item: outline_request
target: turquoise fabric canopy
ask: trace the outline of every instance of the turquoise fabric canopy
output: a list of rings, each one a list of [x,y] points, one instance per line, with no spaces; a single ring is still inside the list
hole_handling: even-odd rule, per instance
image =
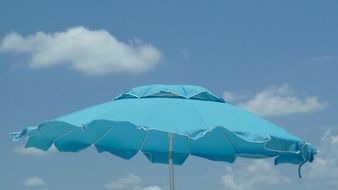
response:
[[[76,152],[91,146],[95,146],[98,152],[108,152],[125,159],[130,159],[140,151],[153,163],[168,163],[168,134],[172,134],[172,158],[175,165],[182,165],[189,155],[196,156],[216,161],[223,161],[233,163],[237,157],[254,158],[260,158],[275,157],[275,164],[288,163],[301,165],[308,161],[312,161],[317,151],[307,143],[275,125],[255,115],[230,104],[201,87],[185,85],[153,85],[134,88],[120,95],[111,101],[75,112],[40,124],[36,126],[28,127],[21,131],[12,133],[14,141],[27,136],[26,147],[34,147],[46,151],[54,144],[57,149],[62,152]]]

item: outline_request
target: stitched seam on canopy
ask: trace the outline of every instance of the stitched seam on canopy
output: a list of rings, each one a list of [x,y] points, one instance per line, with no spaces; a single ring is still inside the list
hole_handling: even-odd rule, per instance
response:
[[[52,141],[51,145],[53,145],[56,139],[57,139],[68,133],[74,131],[72,130],[78,129],[74,126],[72,127],[75,127],[71,129],[62,134],[57,137],[53,139],[51,139]],[[49,130],[52,126],[48,128]],[[51,146],[48,147],[48,148],[49,149]],[[43,132],[40,133],[38,134],[41,134]],[[44,132],[46,131],[42,131]]]
[[[270,139],[264,143],[264,149],[269,151],[276,152],[283,152],[295,154],[299,154],[301,152],[300,149],[297,151],[295,151],[285,150],[286,151],[280,150],[269,148],[267,147],[267,143],[270,142],[273,138],[277,138],[275,137],[271,137],[269,134],[269,137]],[[294,142],[291,144],[300,143],[298,142]]]
[[[51,129],[49,128],[56,127],[52,125],[45,128],[44,131],[40,131],[40,129],[39,129],[41,125],[42,124],[38,125],[36,129],[36,133],[31,135],[30,136],[27,132],[26,138],[29,138],[35,136],[49,130]]]
[[[115,107],[108,109],[106,112],[99,115],[98,115],[92,119],[89,123],[93,122],[91,121],[100,120],[107,120],[105,119],[96,119],[101,117],[103,117],[101,116],[108,114],[106,113],[113,111],[111,110],[116,109],[116,107]],[[125,103],[126,102],[122,102],[120,106],[118,107],[124,107]]]
[[[72,126],[75,127],[65,132],[57,137],[53,139],[53,143],[67,135],[72,132],[76,130],[76,129],[80,129],[77,127]]]
[[[226,109],[232,114],[237,117],[241,119],[242,119],[242,118],[241,114],[240,114],[236,112],[232,109],[230,109],[227,107]],[[260,127],[264,130],[265,135],[269,137],[270,139],[270,137],[269,133],[268,133],[266,128],[264,127],[265,128]],[[242,111],[249,113],[250,114],[252,114],[252,113],[245,110]],[[242,139],[248,142],[251,142],[249,141],[244,139],[240,137]],[[231,104],[227,104],[229,105],[233,106]],[[234,133],[233,131],[229,130],[230,131]],[[235,107],[234,105],[233,107]]]
[[[199,90],[199,91],[193,94],[189,97],[189,99],[196,96],[197,95],[201,93],[206,92],[209,94],[210,94],[208,91],[204,90]]]
[[[159,104],[160,100],[159,98],[152,106],[150,110],[149,108],[149,111],[147,115],[142,123],[142,126],[146,126],[144,124],[147,122],[150,116],[154,109],[154,107],[155,107]]]
[[[153,86],[148,87],[146,90],[144,90],[142,95],[138,96],[138,98],[141,98],[145,96],[145,94],[153,88],[155,87]]]
[[[245,141],[245,142],[254,143],[261,144],[259,143],[264,143],[264,144],[268,142],[272,139],[271,138],[269,135],[270,139],[265,142],[261,142],[249,141],[244,139],[239,136],[234,132],[224,127],[220,126],[217,126],[223,128],[228,131],[232,133],[237,137]],[[199,136],[198,138],[195,138],[185,134],[177,133],[175,134],[188,137],[190,139],[194,139],[194,140],[202,137],[209,132],[214,130],[214,129],[218,127],[216,127],[206,130],[203,132],[203,136]],[[29,137],[37,135],[41,133],[47,132],[47,130],[56,126],[48,126],[45,130],[40,132],[37,130],[38,132],[30,136],[27,134],[24,136],[22,137]],[[298,151],[287,151],[289,150],[284,151],[267,148],[265,148],[266,150],[271,151],[281,152],[296,153],[296,154],[300,152]],[[168,132],[170,131],[161,130],[154,128],[148,128],[143,127],[144,130],[146,131],[153,130],[163,132]],[[69,125],[73,126],[76,128],[80,128],[80,127],[67,122],[61,121],[49,121],[52,122],[62,122]],[[129,121],[118,121],[119,122],[128,122],[132,124],[136,127],[138,126],[134,124]],[[117,122],[117,121],[111,120],[101,119],[104,120],[112,122]],[[94,120],[89,123],[96,121]],[[296,141],[295,143],[297,143]]]
[[[115,129],[115,126],[110,127],[101,137],[99,137],[95,142],[95,143],[91,144],[95,146],[98,144],[96,143],[98,143],[105,137],[109,134],[107,133],[110,133],[111,132],[114,127]]]
[[[226,140],[230,142],[232,146],[232,147],[236,153],[234,156],[239,155],[245,155],[243,154],[239,154],[231,142],[227,137]],[[164,131],[156,129],[150,128],[144,128],[145,131],[156,130],[154,131],[167,132],[169,131]],[[188,138],[190,142],[190,139],[195,139],[193,138],[188,135],[176,133],[178,135],[184,136]],[[215,126],[215,128],[207,130],[206,131],[204,134],[204,135],[216,128]],[[290,153],[300,154],[300,152],[284,151]],[[274,152],[278,154],[278,152],[285,152],[283,151],[274,150],[273,152]],[[235,133],[227,129],[223,127],[221,128],[224,128],[226,130],[227,130],[232,133],[233,133],[238,137]],[[73,125],[66,122],[63,122],[67,124],[71,125]],[[273,150],[266,149],[266,150],[271,151]],[[137,126],[132,123],[136,128]],[[103,136],[101,137],[103,138],[105,136],[107,136],[105,135]],[[112,120],[108,120],[106,121],[110,121]],[[110,131],[113,127],[110,129],[109,129]],[[244,140],[245,142],[245,139],[241,139]],[[79,126],[74,126],[77,127]],[[198,137],[201,138],[203,137]],[[112,122],[114,122],[113,120]],[[52,125],[51,127],[53,127]],[[95,144],[97,144],[96,142]],[[272,157],[274,157],[273,155]]]
[[[233,156],[236,157],[234,156],[239,154],[239,153],[236,149],[234,145],[228,137],[226,133],[224,133],[225,138],[227,142],[231,145],[231,147],[236,154]]]
[[[149,131],[145,131],[146,134],[145,135],[143,139],[140,147],[139,146],[139,151],[142,151],[143,147],[148,136]]]
[[[47,126],[43,131],[40,131],[40,128],[42,124],[46,124],[50,122],[60,122],[71,125],[71,126],[76,127],[78,126],[76,126],[66,122],[60,121],[48,121],[43,123],[42,123],[37,126],[36,133],[31,135],[27,134],[26,136],[25,134],[26,138],[28,138],[33,137],[37,135],[42,134],[51,129],[51,128],[58,127],[54,125]]]
[[[185,137],[187,138],[187,142],[189,151],[189,154],[187,155],[191,155],[191,141],[190,143],[191,139],[189,137]]]
[[[94,145],[94,146],[100,141],[114,128],[115,128],[115,126],[111,126],[103,135],[96,140],[95,141],[92,145]]]
[[[139,150],[139,152],[141,152],[146,155],[146,154],[150,156],[150,161],[153,162],[153,158],[152,153],[147,151],[143,151],[143,149],[146,139],[148,136],[149,131],[147,130],[145,130],[146,134],[144,138],[141,146]]]
[[[257,154],[246,154],[242,153],[240,154],[236,154],[236,156],[238,156],[242,157],[240,156],[245,157],[256,157],[254,156],[262,158],[267,158],[276,157],[276,155],[273,155],[269,156],[271,155]]]
[[[180,85],[181,88],[184,93],[184,96],[187,97],[187,92],[184,86]]]
[[[197,114],[201,119],[204,123],[207,128],[209,125],[208,123],[199,111],[191,101],[189,101],[190,104]]]

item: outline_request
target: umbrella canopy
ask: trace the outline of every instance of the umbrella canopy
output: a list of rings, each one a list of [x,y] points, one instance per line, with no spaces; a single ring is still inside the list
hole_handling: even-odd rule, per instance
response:
[[[125,159],[130,159],[140,151],[153,163],[170,163],[170,159],[175,165],[182,165],[189,155],[197,156],[216,161],[223,161],[233,163],[237,157],[258,158],[275,157],[275,164],[284,163],[289,163],[301,165],[308,161],[312,161],[316,151],[309,144],[271,123],[255,115],[230,104],[202,87],[185,85],[151,85],[134,88],[120,95],[111,101],[81,110],[40,124],[36,126],[28,127],[21,131],[12,133],[14,141],[27,136],[26,147],[33,147],[43,150],[47,150],[54,144],[57,149],[62,152],[77,152],[94,144],[98,152],[108,152]]]

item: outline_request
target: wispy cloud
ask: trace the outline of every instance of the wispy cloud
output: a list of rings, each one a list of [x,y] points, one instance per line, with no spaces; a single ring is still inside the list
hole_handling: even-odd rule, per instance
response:
[[[238,105],[243,108],[247,110],[255,113],[262,116],[275,116],[288,115],[298,113],[307,113],[316,111],[324,109],[326,106],[326,104],[320,101],[316,96],[312,96],[302,97],[297,96],[293,89],[289,88],[288,84],[284,84],[280,86],[274,86],[266,88],[252,96],[252,98],[239,102]],[[231,96],[235,96],[227,91],[224,96],[228,96],[233,97]]]
[[[117,39],[106,30],[90,30],[84,27],[74,27],[62,32],[51,33],[39,32],[29,35],[25,37],[17,33],[13,32],[6,35],[2,40],[0,48],[1,52],[26,53],[30,54],[32,58],[29,67],[37,69],[64,65],[81,72],[92,75],[104,74],[118,72],[123,72],[138,73],[152,69],[160,61],[162,54],[157,48],[150,44],[146,44],[138,40],[128,43],[122,42]]]
[[[46,185],[46,182],[42,179],[39,177],[31,177],[33,178],[29,178],[25,180],[24,181],[24,185],[30,187],[37,186],[41,186]]]
[[[235,102],[243,100],[247,98],[248,98],[249,95],[246,93],[240,93],[228,91],[224,91],[223,93],[223,97],[226,101],[231,102]]]
[[[335,56],[324,55],[322,56],[314,56],[307,60],[303,61],[303,63],[308,64],[317,64],[330,63],[336,61],[337,61],[337,57]]]
[[[142,179],[139,177],[133,174],[130,174],[126,177],[125,177],[119,179],[108,183],[104,186],[108,189],[115,190],[161,190],[161,188],[160,187],[156,185],[148,186],[142,186]]]
[[[144,187],[143,190],[160,190],[162,189],[158,186],[147,186],[149,187]]]
[[[311,61],[315,62],[326,61],[330,61],[336,59],[336,57],[334,56],[315,56],[311,58]]]
[[[20,146],[16,147],[15,147],[13,151],[18,154],[24,155],[39,156],[43,156],[49,153],[57,151],[56,150],[56,149],[53,145],[48,151],[44,151],[34,148],[27,148]]]
[[[274,166],[269,162],[265,160],[256,160],[250,165],[242,166],[242,168],[236,167],[236,169],[232,169],[231,167],[226,167],[226,175],[222,176],[221,181],[225,190],[246,190],[248,189],[253,190],[260,189],[267,186],[276,185],[287,184],[291,182],[289,178],[283,175],[277,170],[273,168]]]
[[[117,190],[118,189],[124,189],[128,187],[130,188],[131,187],[138,186],[141,182],[142,181],[141,178],[133,174],[130,174],[129,176],[121,178],[115,181],[109,182],[111,183],[106,184],[106,188],[111,189]]]

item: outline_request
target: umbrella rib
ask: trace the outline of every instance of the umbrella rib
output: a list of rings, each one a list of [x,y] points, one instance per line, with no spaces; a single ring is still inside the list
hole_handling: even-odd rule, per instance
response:
[[[150,157],[151,162],[153,162],[153,157],[151,152],[145,152],[142,150],[145,143],[146,139],[148,136],[149,131],[148,130],[144,130],[146,131],[146,134],[140,147],[139,152],[141,152],[145,154],[148,154]]]
[[[92,122],[93,121],[98,120],[100,120],[96,118],[99,118],[105,115],[109,112],[110,112],[114,109],[116,109],[116,107],[112,107],[114,108],[110,108],[109,111],[107,111],[104,113],[98,115],[94,117],[91,121]],[[126,102],[122,102],[120,106],[120,107],[124,107],[125,103]]]
[[[231,146],[233,150],[236,154],[236,155],[240,155],[238,151],[236,149],[234,145],[228,137],[226,133],[224,133],[225,138],[226,140]]]
[[[74,131],[79,128],[77,127],[75,127],[71,129],[62,134],[57,137],[53,139],[53,143],[60,139],[61,138]]]
[[[187,141],[189,150],[189,154],[187,155],[191,155],[191,146],[190,137],[187,136],[186,139],[187,137]]]
[[[52,128],[56,127],[52,125],[48,126],[44,131],[40,131],[38,126],[37,132],[38,131],[36,134],[34,134],[26,137],[28,138],[36,136],[40,134],[42,134],[51,129]],[[52,140],[52,144],[54,144],[54,142],[60,138],[76,129],[78,128],[74,126],[72,127],[75,127],[71,129],[62,134],[57,137],[53,139],[50,140]]]
[[[37,135],[43,133],[53,127],[55,126],[52,125],[48,126],[42,131],[41,131],[39,126],[41,125],[38,125],[36,131],[38,131],[34,134],[30,134],[32,135],[27,134],[26,137],[29,138]]]
[[[153,88],[153,86],[148,87],[145,91],[144,91],[142,95],[137,98],[141,98],[144,97],[147,92]]]
[[[92,145],[94,145],[94,146],[106,136],[114,127],[110,127],[104,134],[95,141]]]
[[[143,139],[143,140],[139,149],[139,151],[142,151],[143,147],[145,143],[146,139],[148,136],[149,131],[147,130],[146,129],[146,134]]]
[[[142,126],[145,126],[146,121],[148,120],[150,116],[153,111],[154,107],[158,105],[156,104],[159,104],[159,100],[158,100],[152,105],[152,109],[149,109],[149,111],[147,115],[142,123]]]
[[[184,92],[184,96],[188,99],[190,98],[187,97],[187,93],[184,87],[182,86],[180,86],[183,92]]]
[[[195,111],[199,114],[198,115],[202,120],[206,126],[209,126],[205,119],[199,111],[195,106],[194,104],[190,102],[190,103]]]

